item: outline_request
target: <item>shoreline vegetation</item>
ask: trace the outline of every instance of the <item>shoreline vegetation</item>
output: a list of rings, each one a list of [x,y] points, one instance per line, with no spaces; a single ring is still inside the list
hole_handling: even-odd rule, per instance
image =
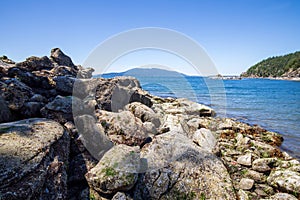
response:
[[[300,78],[300,51],[280,56],[271,57],[264,60],[258,63],[251,67],[245,72],[241,74],[241,77],[246,77],[255,78],[259,77],[272,79],[287,80],[299,80]]]
[[[300,162],[279,148],[284,139],[280,134],[228,118],[219,118],[212,108],[181,98],[163,98],[152,95],[142,89],[138,80],[132,77],[92,78],[93,69],[74,64],[59,48],[51,49],[50,57],[31,57],[18,64],[6,59],[0,62],[0,182],[0,200],[13,199],[92,199],[102,200],[111,199],[115,200],[152,199],[278,199],[295,200],[300,199]]]

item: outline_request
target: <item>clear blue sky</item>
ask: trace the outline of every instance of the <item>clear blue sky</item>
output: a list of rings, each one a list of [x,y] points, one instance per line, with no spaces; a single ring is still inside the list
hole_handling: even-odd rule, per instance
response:
[[[145,27],[159,27],[171,29],[184,33],[195,40],[204,48],[215,63],[219,72],[223,74],[238,74],[257,62],[270,56],[283,54],[300,50],[300,0],[242,0],[238,1],[206,0],[148,0],[125,0],[93,1],[89,0],[81,1],[74,0],[70,1],[56,0],[47,1],[35,0],[0,0],[1,33],[0,42],[0,55],[6,55],[16,61],[21,61],[32,55],[41,56],[49,54],[51,48],[58,47],[71,57],[76,64],[81,64],[95,47],[109,37],[118,33],[129,29]],[[118,63],[126,66],[126,61]],[[181,70],[187,73],[192,72]]]

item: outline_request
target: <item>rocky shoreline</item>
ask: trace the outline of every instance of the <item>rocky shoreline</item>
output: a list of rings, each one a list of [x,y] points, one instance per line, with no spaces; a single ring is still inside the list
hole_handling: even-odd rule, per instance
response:
[[[263,79],[276,80],[280,80],[295,81],[300,81],[300,77],[267,77],[251,76],[247,77],[245,76],[241,76],[241,79]]]
[[[71,59],[58,48],[51,50],[51,57],[31,57],[20,63],[15,63],[8,59],[0,61],[0,182],[0,199],[111,199],[115,200],[148,199],[285,199],[300,199],[300,162],[279,149],[283,139],[279,134],[227,118],[215,117],[216,113],[209,107],[184,99],[162,98],[154,96],[142,90],[138,81],[131,77],[102,78],[92,79],[93,69],[74,65]]]

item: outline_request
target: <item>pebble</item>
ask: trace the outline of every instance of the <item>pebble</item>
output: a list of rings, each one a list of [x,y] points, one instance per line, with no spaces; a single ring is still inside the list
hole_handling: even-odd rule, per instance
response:
[[[247,153],[246,155],[239,156],[237,160],[238,163],[242,165],[249,166],[251,166],[252,162],[251,161],[252,155],[251,153]]]
[[[239,184],[240,189],[246,190],[250,190],[253,186],[254,185],[254,181],[253,179],[243,178],[242,178]]]

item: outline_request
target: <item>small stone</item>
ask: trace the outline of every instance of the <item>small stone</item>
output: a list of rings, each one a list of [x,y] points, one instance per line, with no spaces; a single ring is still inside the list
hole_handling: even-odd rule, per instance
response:
[[[251,162],[252,154],[250,153],[245,154],[247,155],[243,155],[239,157],[238,156],[237,162],[242,165],[249,166],[251,166]]]
[[[286,193],[278,193],[274,195],[269,197],[270,200],[296,200],[298,199],[294,196],[290,194]]]
[[[279,170],[277,171],[272,171],[270,175],[267,179],[267,181],[271,186],[283,189],[286,191],[292,192],[296,192],[296,193],[300,191],[300,173],[288,170],[283,170],[285,171]]]
[[[260,158],[262,159],[257,159],[253,161],[252,167],[255,171],[262,172],[266,172],[271,170],[271,169],[269,165],[270,164],[274,163],[278,160],[275,158]]]
[[[243,178],[242,178],[239,185],[240,189],[246,190],[250,190],[253,186],[254,185],[254,181],[253,179]]]
[[[255,189],[255,193],[261,197],[263,197],[267,196],[266,192],[262,191],[264,190],[259,189]]]
[[[118,192],[113,196],[112,200],[128,200],[131,199],[127,197],[125,193],[119,192]]]
[[[249,178],[254,180],[259,183],[267,182],[266,181],[266,176],[262,173],[256,172],[258,171],[250,170],[251,169],[247,170],[246,174],[245,175],[246,178]]]
[[[274,191],[272,187],[266,184],[259,184],[255,185],[255,188],[263,191],[268,195],[273,195],[274,193]]]
[[[240,189],[237,194],[238,199],[241,200],[249,200],[249,198],[246,192],[245,191]]]
[[[242,143],[242,141],[244,137],[241,133],[237,133],[236,140],[237,141],[237,145],[241,145]]]

